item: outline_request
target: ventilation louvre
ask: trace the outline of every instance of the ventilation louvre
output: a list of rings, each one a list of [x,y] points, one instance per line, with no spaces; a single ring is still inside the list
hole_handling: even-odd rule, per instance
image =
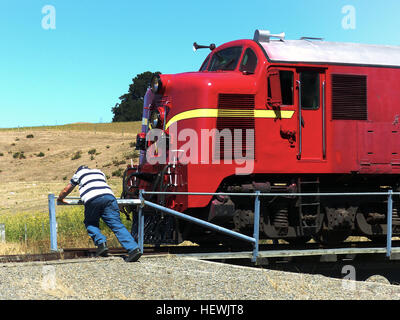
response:
[[[238,108],[242,110],[250,110],[254,109],[255,105],[255,96],[250,94],[219,94],[218,99],[218,108],[221,109],[236,109]]]
[[[332,120],[368,120],[367,103],[367,76],[361,75],[355,75],[333,74],[332,77]]]
[[[225,151],[232,156],[232,159],[239,158],[254,159],[255,155],[255,134],[251,137],[252,141],[248,141],[246,137],[246,130],[255,128],[254,110],[255,106],[255,96],[250,94],[219,94],[218,101],[218,107],[219,111],[216,125],[216,129],[220,132],[225,129],[230,130],[232,139],[234,139],[234,129],[241,129],[242,133],[241,138],[242,138],[241,149],[236,151],[241,153],[234,156],[233,140],[231,145],[225,145],[223,137],[220,141],[216,141],[215,150],[215,157],[219,159],[224,159]]]

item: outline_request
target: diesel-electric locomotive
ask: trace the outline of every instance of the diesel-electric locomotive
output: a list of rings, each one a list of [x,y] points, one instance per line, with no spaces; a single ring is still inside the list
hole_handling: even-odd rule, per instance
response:
[[[256,30],[253,39],[232,41],[219,46],[201,46],[194,44],[195,49],[206,47],[210,52],[197,72],[158,75],[153,78],[144,100],[142,132],[138,134],[136,147],[141,152],[139,165],[127,167],[124,177],[124,198],[137,198],[139,189],[151,191],[214,192],[245,192],[302,193],[399,191],[400,174],[400,47],[331,42],[320,39],[303,37],[299,40],[286,40],[284,34],[272,35],[267,31]],[[261,204],[260,239],[284,239],[290,242],[306,242],[312,237],[318,241],[331,243],[342,241],[351,235],[365,236],[377,240],[385,236],[387,204],[384,197],[351,197],[288,196],[284,197],[262,197]],[[149,199],[168,207],[243,233],[252,233],[254,199],[235,196],[163,195],[145,195]],[[158,215],[147,215],[145,242],[178,242],[189,240],[199,243],[227,241],[218,235],[189,223]],[[394,198],[393,217],[393,235],[400,235],[400,219],[398,201]]]

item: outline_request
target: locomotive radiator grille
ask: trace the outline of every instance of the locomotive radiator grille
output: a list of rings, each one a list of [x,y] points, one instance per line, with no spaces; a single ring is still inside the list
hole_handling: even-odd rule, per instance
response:
[[[332,120],[368,120],[367,103],[367,77],[363,75],[332,74]]]
[[[220,94],[218,101],[218,115],[216,123],[216,129],[220,132],[226,129],[230,131],[232,139],[232,143],[224,143],[226,142],[223,137],[216,140],[214,157],[217,159],[226,160],[225,155],[231,155],[232,159],[237,158],[255,159],[255,119],[254,114],[255,100],[255,96],[250,94]],[[240,148],[234,148],[234,129],[241,130],[241,135]],[[254,130],[252,135],[248,135],[245,133],[250,133],[248,129]]]

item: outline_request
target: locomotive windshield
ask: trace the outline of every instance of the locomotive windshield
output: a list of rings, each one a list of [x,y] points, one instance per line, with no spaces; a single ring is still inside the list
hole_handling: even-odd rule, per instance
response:
[[[208,65],[209,60],[210,56],[209,55],[203,63],[202,66],[201,66],[199,71],[205,71]]]
[[[231,71],[235,69],[237,65],[241,55],[242,51],[242,47],[231,47],[224,49],[214,53],[212,56],[211,61],[208,68],[208,71],[229,70]]]

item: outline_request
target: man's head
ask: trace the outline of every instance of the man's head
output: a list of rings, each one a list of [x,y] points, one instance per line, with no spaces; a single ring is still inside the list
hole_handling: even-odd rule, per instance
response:
[[[83,169],[89,169],[88,166],[84,165],[82,165],[77,169],[76,173]]]

